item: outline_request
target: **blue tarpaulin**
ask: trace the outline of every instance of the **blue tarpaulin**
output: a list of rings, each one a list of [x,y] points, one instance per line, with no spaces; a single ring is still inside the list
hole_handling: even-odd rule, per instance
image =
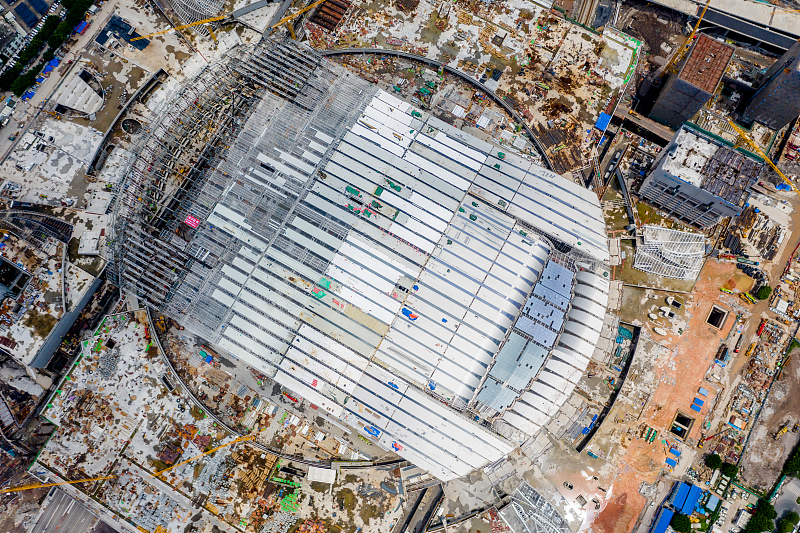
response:
[[[24,101],[29,99],[33,97],[35,93],[32,91],[27,91],[29,92],[24,93],[21,98]]]
[[[75,28],[75,32],[79,34],[83,34],[88,26],[88,22],[86,20],[82,20]]]
[[[675,467],[677,464],[677,463],[674,459],[670,458],[668,458],[664,461],[671,467]]]
[[[704,405],[704,401],[698,398],[695,398],[693,402],[695,404],[699,406],[700,406]]]
[[[669,452],[677,457],[678,457],[682,454],[681,453],[676,447],[672,447],[669,451]]]
[[[42,76],[38,76],[36,79],[36,83],[43,83],[45,80],[46,79]]]
[[[601,112],[595,125],[595,127],[601,131],[605,131],[608,127],[610,123],[611,116],[603,112]]]
[[[47,65],[42,72],[46,74],[52,71],[53,69],[53,67],[49,65]]]
[[[58,66],[60,63],[60,59],[58,58],[54,58],[48,62],[48,64],[49,66],[54,67]]]
[[[213,357],[209,355],[209,356],[206,357],[205,360],[206,363],[211,363],[213,361]]]
[[[702,409],[698,406],[694,404],[690,405],[691,409],[697,412],[700,412],[701,410]]]
[[[705,397],[706,396],[708,395],[708,390],[704,388],[700,387],[698,393],[699,394]]]

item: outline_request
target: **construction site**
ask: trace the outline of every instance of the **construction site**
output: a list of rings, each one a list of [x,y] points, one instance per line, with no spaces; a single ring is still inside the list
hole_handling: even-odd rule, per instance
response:
[[[189,397],[183,395],[151,335],[145,312],[108,316],[84,347],[80,360],[59,385],[43,416],[59,426],[39,456],[36,468],[57,480],[91,480],[75,486],[85,495],[107,506],[115,516],[147,531],[183,531],[190,526],[201,532],[206,525],[260,531],[271,523],[288,526],[302,524],[307,518],[322,519],[327,525],[338,523],[343,530],[385,531],[399,507],[399,476],[390,468],[348,473],[329,468],[330,463],[302,458],[301,446],[290,446],[291,441],[313,442],[316,435],[319,451],[326,447],[321,436],[296,416],[258,396],[248,400],[249,433],[233,434],[217,418],[197,408]],[[209,512],[199,522],[194,517],[198,505]],[[272,455],[270,449],[283,450]]]
[[[695,483],[698,507],[687,510],[700,531],[735,530],[734,514],[754,509],[757,492],[769,491],[798,440],[799,353],[793,335],[798,319],[797,199],[789,184],[763,172],[769,155],[781,147],[784,165],[793,162],[797,139],[757,122],[743,131],[731,118],[756,91],[770,58],[706,35],[694,35],[701,22],[652,5],[624,3],[599,30],[569,19],[570,5],[536,1],[434,3],[429,0],[278,2],[168,0],[163,6],[106,2],[91,18],[84,45],[49,75],[63,79],[38,112],[17,115],[19,137],[7,158],[0,197],[38,212],[2,218],[0,281],[8,295],[0,308],[0,429],[16,429],[39,410],[53,432],[26,477],[28,451],[0,444],[0,481],[15,485],[60,484],[42,505],[45,519],[50,499],[78,500],[120,533],[444,531],[646,533],[677,506],[675,482]],[[62,357],[66,375],[39,369],[66,313],[79,307],[101,273],[123,290],[114,312],[76,344],[78,359]],[[0,496],[0,507],[21,517],[0,527],[44,527],[29,509],[48,486]],[[739,467],[738,476],[724,476],[704,465],[709,453]],[[648,120],[639,85],[661,85]],[[703,89],[690,102],[669,100],[689,86]]]

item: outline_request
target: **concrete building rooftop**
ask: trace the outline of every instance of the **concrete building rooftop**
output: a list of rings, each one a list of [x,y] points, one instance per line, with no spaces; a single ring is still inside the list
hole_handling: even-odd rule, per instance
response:
[[[679,74],[680,79],[690,83],[708,93],[714,93],[735,51],[734,47],[703,34],[700,34],[693,46],[689,56]]]

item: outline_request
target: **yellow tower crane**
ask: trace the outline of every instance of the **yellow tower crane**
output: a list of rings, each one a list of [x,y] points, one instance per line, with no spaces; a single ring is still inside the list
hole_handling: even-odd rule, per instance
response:
[[[228,18],[228,15],[218,16],[209,18],[195,22],[173,27],[169,29],[134,38],[129,41],[131,42],[167,33],[174,31],[221,20]],[[216,38],[210,26],[208,28],[213,40],[216,42]]]
[[[318,0],[310,5],[292,14],[285,17],[278,22],[274,25],[270,27],[270,33],[280,26],[286,24],[292,39],[295,40],[296,36],[291,21],[295,18],[325,2],[327,0]]]
[[[83,479],[71,481],[66,481],[41,484],[32,484],[19,486],[0,490],[0,494],[22,491],[32,489],[74,484],[88,482],[110,479],[117,477],[113,475],[100,477]]]
[[[775,171],[783,180],[787,184],[800,196],[800,191],[779,169],[775,164],[748,135],[745,131],[731,120],[727,117],[727,121],[737,134],[741,142],[749,146],[772,167]]]
[[[682,44],[680,48],[673,56],[673,57],[663,70],[660,76],[656,77],[656,85],[660,84],[661,81],[664,76],[675,71],[679,62],[682,61],[691,46],[696,34],[703,19],[710,3],[710,0],[706,0],[705,5],[692,31],[685,41]]]
[[[241,442],[254,439],[263,431],[267,428],[265,428],[260,431],[239,437],[227,443],[222,444],[207,451],[171,466],[153,474],[152,477],[160,478],[169,471],[177,467],[188,463],[207,455],[211,454],[220,449]]]

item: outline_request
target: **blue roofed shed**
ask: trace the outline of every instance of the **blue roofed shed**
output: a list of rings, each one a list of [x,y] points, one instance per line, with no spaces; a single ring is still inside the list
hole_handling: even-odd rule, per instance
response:
[[[690,491],[691,485],[681,482],[678,486],[675,492],[675,496],[670,501],[676,509],[681,509],[683,506]]]
[[[706,508],[712,512],[715,511],[720,502],[720,498],[713,494],[711,494],[706,504],[705,505]]]
[[[655,523],[655,525],[652,530],[652,533],[665,533],[674,514],[674,512],[668,508],[662,507],[660,511],[658,520]]]
[[[690,515],[693,511],[704,490],[697,486],[692,485],[688,495],[684,504],[681,509],[682,514]]]
[[[608,113],[601,112],[596,122],[595,127],[601,131],[605,131],[608,127],[610,123],[611,117]]]
[[[674,467],[677,465],[677,461],[673,459],[668,457],[665,461],[667,465],[671,466],[669,467]]]
[[[678,457],[682,454],[681,453],[677,448],[678,447],[672,447],[669,451],[669,452],[677,457]]]
[[[701,410],[701,408],[697,405],[693,403],[690,407],[693,410],[697,412],[700,412]]]

